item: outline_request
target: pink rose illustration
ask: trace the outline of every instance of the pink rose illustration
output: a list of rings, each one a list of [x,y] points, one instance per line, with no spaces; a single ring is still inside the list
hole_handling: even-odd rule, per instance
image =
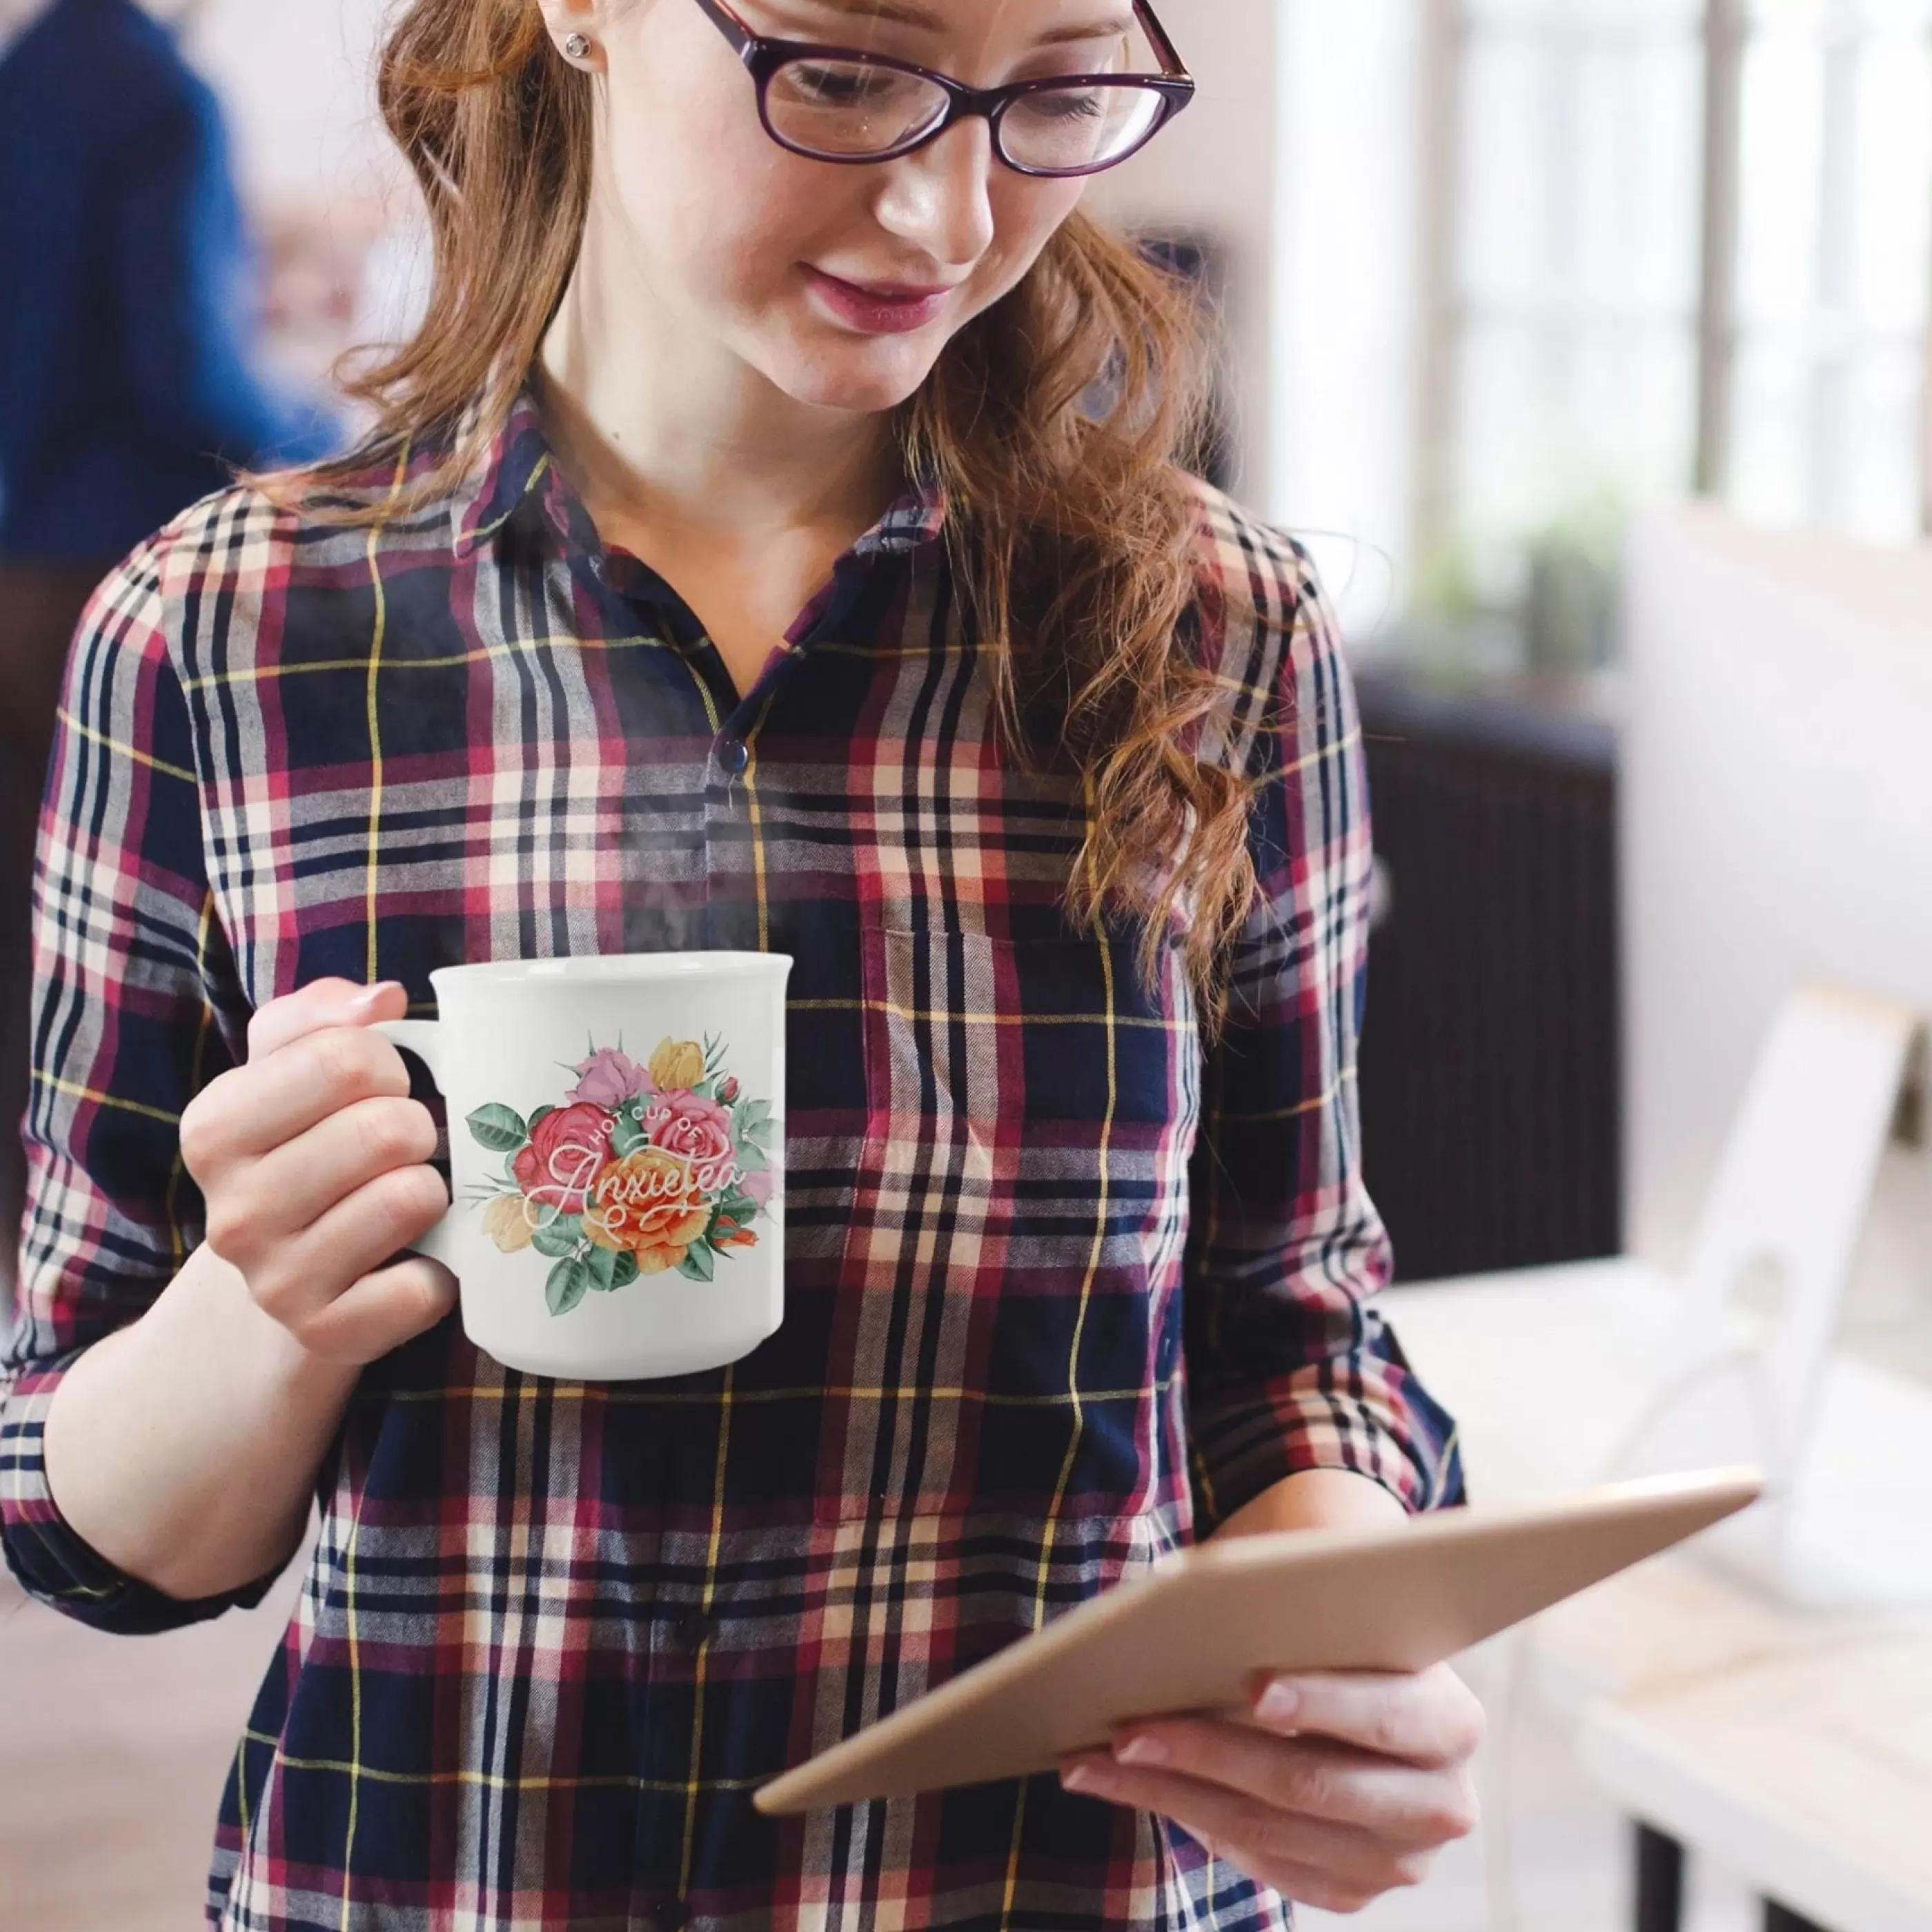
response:
[[[688,1162],[695,1183],[707,1194],[721,1192],[737,1175],[730,1112],[719,1104],[687,1092],[656,1098],[646,1112],[644,1124],[652,1144]]]
[[[589,1105],[615,1112],[631,1099],[655,1090],[649,1072],[619,1050],[608,1048],[598,1049],[574,1070],[580,1076],[579,1084],[566,1096],[568,1105]]]
[[[530,1142],[515,1156],[512,1172],[526,1196],[544,1207],[572,1216],[582,1212],[599,1174],[610,1160],[610,1140],[614,1124],[610,1114],[594,1105],[574,1104],[545,1115],[532,1129]]]

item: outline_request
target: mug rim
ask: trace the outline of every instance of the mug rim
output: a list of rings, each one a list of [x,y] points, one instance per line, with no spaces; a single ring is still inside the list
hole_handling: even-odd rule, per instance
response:
[[[428,975],[432,986],[558,986],[586,982],[607,984],[646,984],[694,977],[754,977],[791,970],[796,962],[790,955],[749,952],[707,952],[569,956],[538,960],[475,962],[437,969]]]

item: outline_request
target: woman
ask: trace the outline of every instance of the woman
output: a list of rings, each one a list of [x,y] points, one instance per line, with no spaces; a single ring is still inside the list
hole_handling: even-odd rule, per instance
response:
[[[44,861],[34,1199],[8,1431],[8,1549],[33,1588],[104,1627],[154,1630],[259,1599],[320,1494],[323,1527],[300,1610],[236,1759],[209,1900],[221,1926],[1280,1925],[1286,1897],[1346,1907],[1419,1876],[1432,1849],[1468,1827],[1476,1711],[1450,1675],[1258,1685],[1253,1722],[1148,1724],[1051,1778],[778,1823],[753,1813],[758,1782],[1195,1535],[1364,1522],[1455,1499],[1454,1448],[1366,1304],[1387,1258],[1358,1172],[1352,1076],[1369,853],[1352,700],[1301,554],[1178,470],[1190,388],[1179,296],[1078,212],[1085,178],[1149,139],[1188,90],[1153,14],[1120,1],[415,0],[387,50],[383,106],[430,198],[439,271],[423,332],[370,382],[382,426],[358,464],[212,499],[138,554],[100,593],[72,679]],[[462,959],[683,946],[772,947],[794,955],[786,1324],[729,1373],[616,1389],[508,1373],[465,1343],[446,1274],[401,1250],[443,1210],[434,1126],[372,1022],[428,1006],[430,970]]]

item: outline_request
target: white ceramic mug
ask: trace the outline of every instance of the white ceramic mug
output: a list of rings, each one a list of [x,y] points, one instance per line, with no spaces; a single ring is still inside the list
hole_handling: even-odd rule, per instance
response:
[[[793,962],[772,954],[712,953],[574,958],[458,967],[432,974],[440,1018],[387,1024],[379,1030],[426,1063],[448,1103],[453,1198],[452,1213],[416,1246],[456,1273],[465,1334],[508,1368],[574,1381],[628,1381],[697,1373],[742,1359],[782,1322],[786,991]]]

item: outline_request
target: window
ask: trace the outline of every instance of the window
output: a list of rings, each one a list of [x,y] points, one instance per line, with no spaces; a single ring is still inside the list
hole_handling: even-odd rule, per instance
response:
[[[1718,482],[1742,511],[1766,519],[1813,522],[1880,538],[1904,538],[1932,524],[1925,478],[1928,303],[1932,304],[1932,4],[1927,0],[1753,0],[1738,64],[1739,152],[1735,325],[1726,455]]]
[[[1423,228],[1432,266],[1426,290],[1418,542],[1478,604],[1520,605],[1533,579],[1530,561],[1553,530],[1611,531],[1625,506],[1701,490],[1760,520],[1810,522],[1877,540],[1903,540],[1932,525],[1932,0],[1426,0],[1424,93],[1434,126]]]
[[[1691,473],[1696,425],[1701,41],[1696,0],[1472,0],[1453,22],[1454,159],[1438,187],[1435,218],[1449,228],[1449,271],[1438,291],[1433,350],[1443,438],[1433,454],[1434,514],[1452,524],[1486,590],[1506,592],[1527,539],[1547,524],[1593,514],[1598,507],[1682,489]]]

